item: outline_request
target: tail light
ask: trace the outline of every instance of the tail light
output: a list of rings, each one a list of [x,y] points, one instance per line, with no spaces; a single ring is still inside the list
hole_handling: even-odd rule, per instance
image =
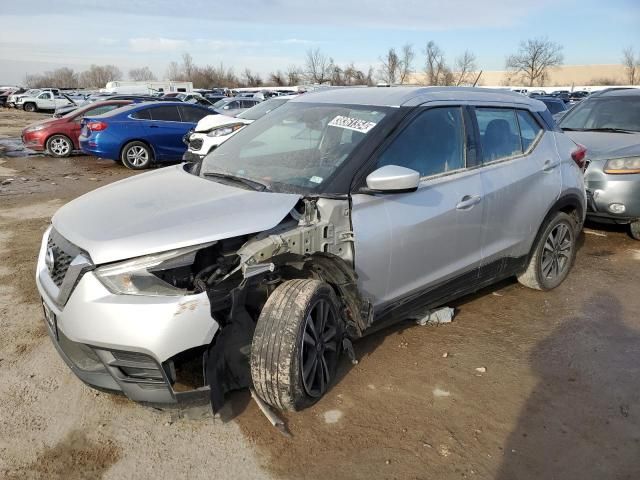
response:
[[[92,121],[87,124],[87,128],[92,131],[102,131],[106,129],[108,125],[106,123],[98,121]]]
[[[586,162],[586,158],[587,148],[582,145],[576,143],[576,149],[571,153],[571,157],[581,170],[585,169]]]

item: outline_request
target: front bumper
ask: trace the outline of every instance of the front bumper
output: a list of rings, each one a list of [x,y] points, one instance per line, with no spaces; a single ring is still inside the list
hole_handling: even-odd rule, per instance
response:
[[[587,216],[596,220],[618,223],[627,223],[640,219],[640,174],[614,175],[604,173],[598,165],[593,168],[588,168],[585,177],[585,184],[587,192],[588,206]],[[611,209],[611,204],[621,204],[626,207],[623,213],[614,213]]]
[[[35,151],[45,151],[45,144],[47,133],[43,130],[39,131],[33,132],[23,132],[21,137],[23,145],[28,148]]]
[[[131,400],[159,404],[173,404],[183,399],[206,394],[207,388],[178,392],[174,390],[175,376],[173,357],[192,348],[210,344],[218,329],[218,323],[211,317],[209,300],[205,293],[180,297],[150,297],[111,294],[100,282],[90,269],[80,276],[66,301],[59,290],[65,288],[65,282],[58,288],[51,276],[45,262],[45,257],[49,248],[47,231],[44,237],[37,265],[36,283],[45,305],[55,317],[54,326],[48,328],[55,348],[73,372],[85,383],[96,388],[123,392]],[[72,263],[67,274],[73,276]]]
[[[206,156],[194,153],[188,150],[183,154],[182,161],[185,162],[199,162]]]

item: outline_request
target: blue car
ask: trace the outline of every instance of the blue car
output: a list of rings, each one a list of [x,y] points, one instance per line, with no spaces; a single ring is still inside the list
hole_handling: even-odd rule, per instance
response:
[[[215,112],[205,107],[179,102],[147,102],[134,104],[114,110],[102,115],[83,118],[79,143],[82,151],[91,155],[122,162],[126,167],[137,170],[145,169],[156,163],[181,161],[185,148],[182,138],[189,130],[193,129],[200,119]]]

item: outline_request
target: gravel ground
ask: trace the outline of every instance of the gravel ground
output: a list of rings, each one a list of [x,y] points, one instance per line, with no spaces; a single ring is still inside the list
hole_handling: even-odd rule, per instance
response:
[[[115,163],[82,156],[59,160],[38,156],[5,158],[0,151],[0,364],[0,478],[209,478],[460,479],[640,479],[640,243],[629,238],[622,228],[601,229],[591,224],[583,236],[575,268],[562,286],[549,293],[534,292],[510,280],[457,302],[454,323],[437,327],[421,327],[407,321],[355,343],[358,365],[343,363],[338,384],[315,407],[284,417],[293,436],[287,439],[271,428],[245,391],[230,396],[227,422],[213,419],[206,407],[169,411],[158,411],[84,386],[68,369],[49,342],[33,278],[37,249],[50,217],[59,206],[85,192],[133,174]],[[16,138],[23,127],[38,117],[15,111],[0,111],[0,142]]]

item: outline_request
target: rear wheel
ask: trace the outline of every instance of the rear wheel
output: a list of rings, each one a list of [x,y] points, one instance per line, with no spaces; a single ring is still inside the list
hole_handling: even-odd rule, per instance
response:
[[[574,218],[563,212],[556,212],[547,223],[535,245],[526,271],[518,277],[519,282],[527,287],[539,290],[550,290],[561,284],[568,274],[576,256],[576,248],[577,226]]]
[[[50,155],[57,158],[68,157],[72,152],[73,148],[73,144],[71,140],[67,137],[63,135],[54,135],[47,140],[46,147],[47,150]]]
[[[300,410],[318,401],[326,392],[335,379],[343,331],[336,296],[332,288],[326,283],[316,280],[303,279],[286,281],[276,289],[267,301],[258,320],[253,338],[251,356],[251,374],[256,393],[270,405],[283,410]]]
[[[630,235],[636,240],[640,240],[640,220],[636,220],[635,222],[630,223]]]
[[[121,162],[128,168],[136,170],[142,170],[150,167],[153,158],[151,150],[147,145],[139,141],[133,141],[126,144],[122,150],[120,158]]]
[[[29,102],[30,103],[25,103],[23,107],[23,110],[27,112],[35,112],[37,111],[37,107],[35,103]]]

